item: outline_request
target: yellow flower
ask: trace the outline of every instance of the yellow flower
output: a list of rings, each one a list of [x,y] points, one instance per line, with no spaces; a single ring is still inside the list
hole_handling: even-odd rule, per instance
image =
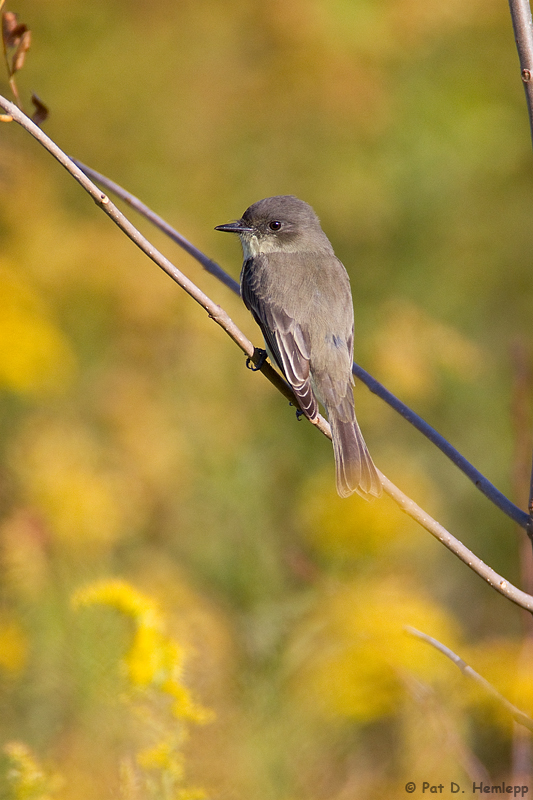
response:
[[[0,384],[16,392],[33,395],[48,394],[63,390],[72,378],[75,366],[74,355],[67,340],[54,324],[38,295],[11,270],[5,267],[0,267],[0,340],[2,344],[0,351]]]
[[[423,643],[406,634],[405,626],[411,625],[453,646],[456,638],[451,618],[432,601],[393,578],[379,581],[364,581],[341,585],[322,595],[316,609],[299,632],[292,646],[293,657],[300,662],[296,670],[295,688],[304,703],[327,717],[349,718],[362,722],[374,720],[395,711],[404,693],[404,675],[412,675],[425,682],[442,681],[452,671],[441,655]]]
[[[165,800],[201,800],[206,796],[201,790],[179,789],[184,771],[181,746],[187,731],[184,725],[177,725],[175,720],[202,722],[209,720],[210,712],[195,704],[182,680],[184,649],[166,633],[164,618],[156,602],[121,579],[111,579],[93,583],[77,591],[72,599],[75,609],[100,603],[116,609],[132,620],[134,629],[131,646],[123,661],[124,670],[132,691],[127,698],[137,716],[143,723],[143,740],[147,733],[156,742],[137,753],[135,763],[123,763],[121,779],[125,789],[139,780],[148,786],[148,796],[161,797]],[[164,712],[158,702],[159,696],[163,696],[168,702],[164,704]]]
[[[164,645],[160,631],[150,625],[146,625],[141,622],[134,636],[131,648],[125,659],[130,680],[135,686],[144,687],[156,682],[163,668]]]
[[[18,742],[10,742],[3,747],[9,761],[9,768],[7,774],[7,779],[14,796],[15,800],[52,800],[53,796],[59,787],[60,781],[57,775],[47,775],[34,758],[30,750],[25,744]]]
[[[142,498],[137,491],[137,484],[127,471],[108,465],[105,449],[91,430],[78,420],[54,417],[46,414],[34,414],[12,445],[12,463],[28,501],[39,508],[52,535],[70,551],[83,550],[83,557],[97,555],[126,535],[142,516]]]
[[[153,747],[145,750],[138,754],[136,760],[139,766],[148,770],[164,770],[172,775],[175,779],[180,780],[183,778],[183,758],[181,754],[177,752],[177,744],[173,736],[159,742]]]
[[[482,369],[486,355],[480,348],[451,326],[434,319],[409,301],[393,300],[384,307],[385,324],[381,326],[375,349],[375,361],[378,373],[402,395],[418,398],[430,397],[437,391],[441,369],[446,371],[462,381],[471,381]]]
[[[26,660],[27,650],[27,643],[26,638],[20,626],[14,620],[0,619],[0,667],[9,672],[16,673],[20,671],[24,666]]]
[[[108,605],[135,619],[151,616],[156,624],[159,616],[155,602],[135,589],[125,581],[118,579],[111,579],[94,582],[77,591],[73,596],[72,601],[75,608],[97,604]]]
[[[102,604],[115,608],[132,619],[135,628],[131,647],[124,659],[125,671],[132,688],[139,690],[154,689],[174,699],[172,710],[175,717],[190,720],[198,723],[207,721],[210,713],[193,702],[188,690],[181,682],[184,653],[183,648],[166,634],[163,618],[155,601],[135,589],[123,580],[109,580],[94,583],[77,591],[73,598],[73,603],[76,608],[96,604]]]
[[[463,649],[459,653],[467,662],[474,669],[511,703],[530,716],[533,716],[533,679],[531,673],[531,661],[533,654],[533,647],[529,641],[502,637],[487,640]],[[512,722],[508,710],[488,693],[472,681],[468,681],[464,697],[466,701],[503,728],[507,730]]]

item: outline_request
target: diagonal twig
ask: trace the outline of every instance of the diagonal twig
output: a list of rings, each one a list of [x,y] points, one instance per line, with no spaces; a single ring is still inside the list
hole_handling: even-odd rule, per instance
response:
[[[240,295],[240,285],[214,261],[206,255],[138,198],[110,179],[87,166],[77,159],[72,158],[73,163],[77,165],[82,172],[93,181],[103,186],[106,190],[111,192],[124,201],[158,228],[201,264],[205,270],[216,277],[236,294]]]
[[[515,40],[519,57],[522,81],[524,86],[530,126],[530,133],[533,142],[533,19],[529,0],[509,0],[509,4]],[[533,515],[533,466],[532,467],[528,508],[529,514]],[[526,529],[533,541],[533,516],[530,517],[530,521]]]
[[[0,96],[0,106],[19,124],[33,136],[80,184],[96,203],[129,238],[158,266],[162,269],[205,309],[208,314],[232,339],[249,358],[256,359],[256,351],[253,345],[238,328],[226,312],[203,292],[148,241],[108,198],[48,136],[11,102]],[[410,516],[440,541],[493,588],[517,605],[533,613],[533,597],[515,587],[494,571],[383,475],[379,473],[385,491],[404,512]],[[266,361],[260,370],[285,396],[289,396],[295,402],[289,387],[277,372]],[[328,422],[319,415],[316,421],[310,421],[330,439],[331,435]]]
[[[463,674],[471,679],[510,713],[512,717],[516,722],[533,732],[533,720],[526,714],[515,706],[499,692],[484,678],[471,667],[459,656],[449,648],[436,639],[422,632],[411,626],[406,626],[405,629],[407,633],[429,644],[448,658],[460,669]]]

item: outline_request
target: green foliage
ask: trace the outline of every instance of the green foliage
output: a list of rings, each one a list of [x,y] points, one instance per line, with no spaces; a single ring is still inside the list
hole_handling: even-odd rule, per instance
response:
[[[410,623],[454,647],[518,706],[532,713],[531,683],[518,612],[388,503],[335,497],[331,447],[255,374],[221,331],[111,225],[70,178],[13,124],[0,124],[0,738],[24,748],[17,757],[45,780],[40,756],[63,776],[55,792],[67,800],[124,796],[144,800],[150,792],[138,784],[134,727],[122,697],[125,670],[149,664],[148,682],[166,672],[169,641],[178,641],[188,654],[178,685],[217,715],[179,744],[188,781],[214,796],[296,799],[403,796],[406,780],[462,780],[472,751],[499,781],[510,777],[510,720],[470,689],[453,666],[402,631]],[[135,192],[236,276],[241,258],[236,245],[212,230],[262,196],[291,192],[312,203],[352,279],[356,319],[355,358],[445,434],[494,482],[524,505],[528,488],[512,480],[520,470],[513,438],[511,344],[531,345],[531,146],[508,11],[502,3],[406,0],[198,0],[138,2],[20,0],[12,5],[32,30],[33,42],[16,82],[23,101],[34,87],[52,111],[45,129],[65,150]],[[407,424],[359,385],[354,389],[358,417],[377,465],[509,580],[519,581],[514,527]],[[168,636],[129,612],[137,651],[123,620],[102,609],[74,613],[69,598],[89,581],[111,581],[115,575],[156,601],[168,625]],[[260,345],[259,334],[241,303],[171,244],[149,234]],[[165,727],[144,764],[168,764],[176,744]],[[45,782],[28,796],[36,799],[52,791]],[[156,704],[170,699],[159,683]]]

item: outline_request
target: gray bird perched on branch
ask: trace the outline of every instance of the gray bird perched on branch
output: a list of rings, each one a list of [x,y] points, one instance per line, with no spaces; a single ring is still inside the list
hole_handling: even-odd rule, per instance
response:
[[[241,276],[241,293],[245,304],[261,328],[270,357],[282,372],[292,388],[304,415],[312,421],[319,414],[319,401],[326,410],[332,433],[336,470],[337,493],[344,498],[355,491],[364,497],[381,495],[381,481],[366,446],[355,416],[352,386],[353,338],[354,318],[349,276],[337,257],[311,206],[293,196],[275,196],[258,201],[247,209],[239,221],[217,226],[216,230],[235,233],[240,237],[244,258]]]

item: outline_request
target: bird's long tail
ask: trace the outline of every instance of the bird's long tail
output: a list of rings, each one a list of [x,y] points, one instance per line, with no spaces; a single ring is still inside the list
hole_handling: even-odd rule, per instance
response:
[[[346,497],[355,492],[367,499],[371,496],[380,497],[382,490],[382,486],[378,473],[367,448],[353,411],[346,413],[343,407],[342,412],[338,409],[328,409],[328,416],[332,432],[336,471],[336,485],[338,494],[342,497]]]

